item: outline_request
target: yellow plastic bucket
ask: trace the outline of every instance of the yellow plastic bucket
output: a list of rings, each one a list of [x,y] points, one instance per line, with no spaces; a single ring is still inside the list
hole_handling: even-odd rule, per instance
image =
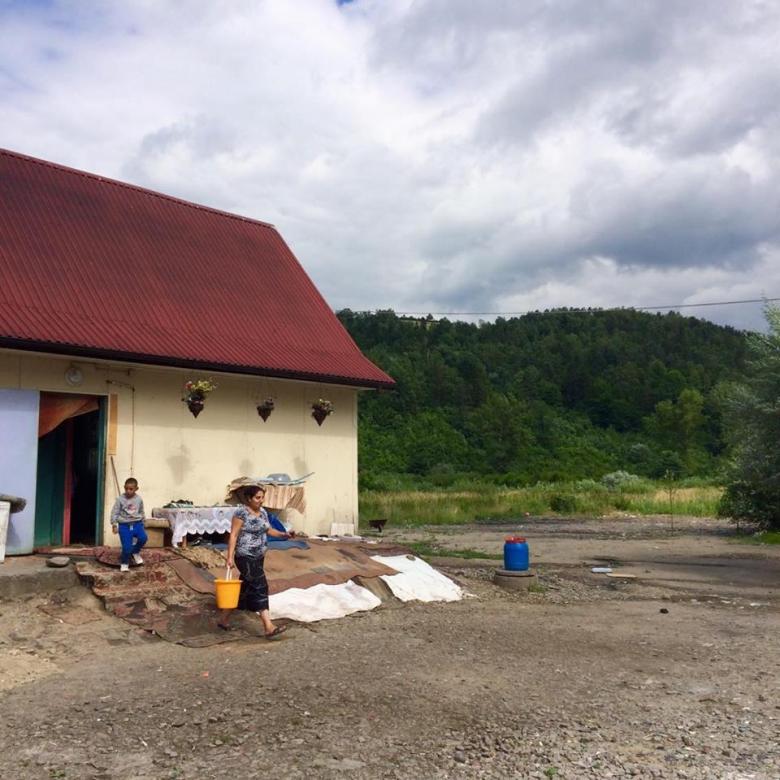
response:
[[[228,568],[226,579],[214,579],[216,599],[216,605],[218,609],[235,609],[238,605],[241,586],[241,581],[238,579],[232,579],[230,570]]]

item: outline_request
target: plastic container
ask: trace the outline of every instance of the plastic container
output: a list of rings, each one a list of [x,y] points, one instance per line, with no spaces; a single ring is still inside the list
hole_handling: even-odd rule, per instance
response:
[[[229,568],[225,579],[214,579],[216,599],[216,605],[218,609],[235,609],[238,605],[241,587],[241,580],[231,578],[231,573]]]
[[[528,570],[530,561],[529,548],[525,538],[512,536],[514,537],[506,537],[504,547],[504,569],[510,571],[524,571]]]

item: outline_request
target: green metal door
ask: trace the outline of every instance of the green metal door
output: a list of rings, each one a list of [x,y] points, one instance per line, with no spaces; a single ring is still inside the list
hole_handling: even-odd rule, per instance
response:
[[[65,426],[61,425],[38,440],[38,454],[34,541],[34,547],[57,545],[62,543],[65,488],[66,435]]]

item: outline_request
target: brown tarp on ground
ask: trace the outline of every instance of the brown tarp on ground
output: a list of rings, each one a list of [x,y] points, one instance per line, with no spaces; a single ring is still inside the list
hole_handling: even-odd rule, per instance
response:
[[[206,594],[213,596],[215,592],[214,583],[215,576],[207,569],[202,568],[189,560],[183,558],[170,561],[167,563],[187,586],[197,593]]]
[[[397,554],[395,546],[390,553],[377,546],[364,546],[356,542],[337,541],[327,542],[317,539],[306,539],[310,549],[268,550],[265,561],[265,570],[269,584],[270,595],[292,588],[307,588],[319,584],[340,584],[358,577],[371,578],[398,573],[392,569],[371,559],[370,554]],[[225,555],[211,548],[197,547],[179,549],[181,555],[199,566],[206,568],[213,578],[225,578]],[[202,585],[200,580],[196,580],[192,586],[198,591]]]
[[[354,542],[327,541],[308,539],[310,549],[270,550],[266,556],[265,569],[269,582],[269,588],[271,595],[292,588],[307,588],[321,583],[334,585],[346,582],[358,576],[369,578],[397,574],[395,570],[375,561]]]

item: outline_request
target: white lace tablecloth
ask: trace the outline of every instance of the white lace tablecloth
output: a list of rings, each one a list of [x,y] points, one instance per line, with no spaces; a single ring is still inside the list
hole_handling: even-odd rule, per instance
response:
[[[225,533],[230,532],[232,519],[236,506],[226,506],[198,507],[160,508],[153,508],[152,516],[167,519],[172,529],[172,542],[174,546],[179,544],[188,534]]]
[[[232,517],[236,507],[226,504],[222,505],[201,507],[195,506],[164,508],[153,508],[151,516],[167,519],[172,530],[172,542],[175,547],[189,534],[226,533],[230,531]],[[306,506],[304,486],[274,485],[267,485],[264,505],[267,510],[274,512],[285,509],[295,509],[304,514]]]

